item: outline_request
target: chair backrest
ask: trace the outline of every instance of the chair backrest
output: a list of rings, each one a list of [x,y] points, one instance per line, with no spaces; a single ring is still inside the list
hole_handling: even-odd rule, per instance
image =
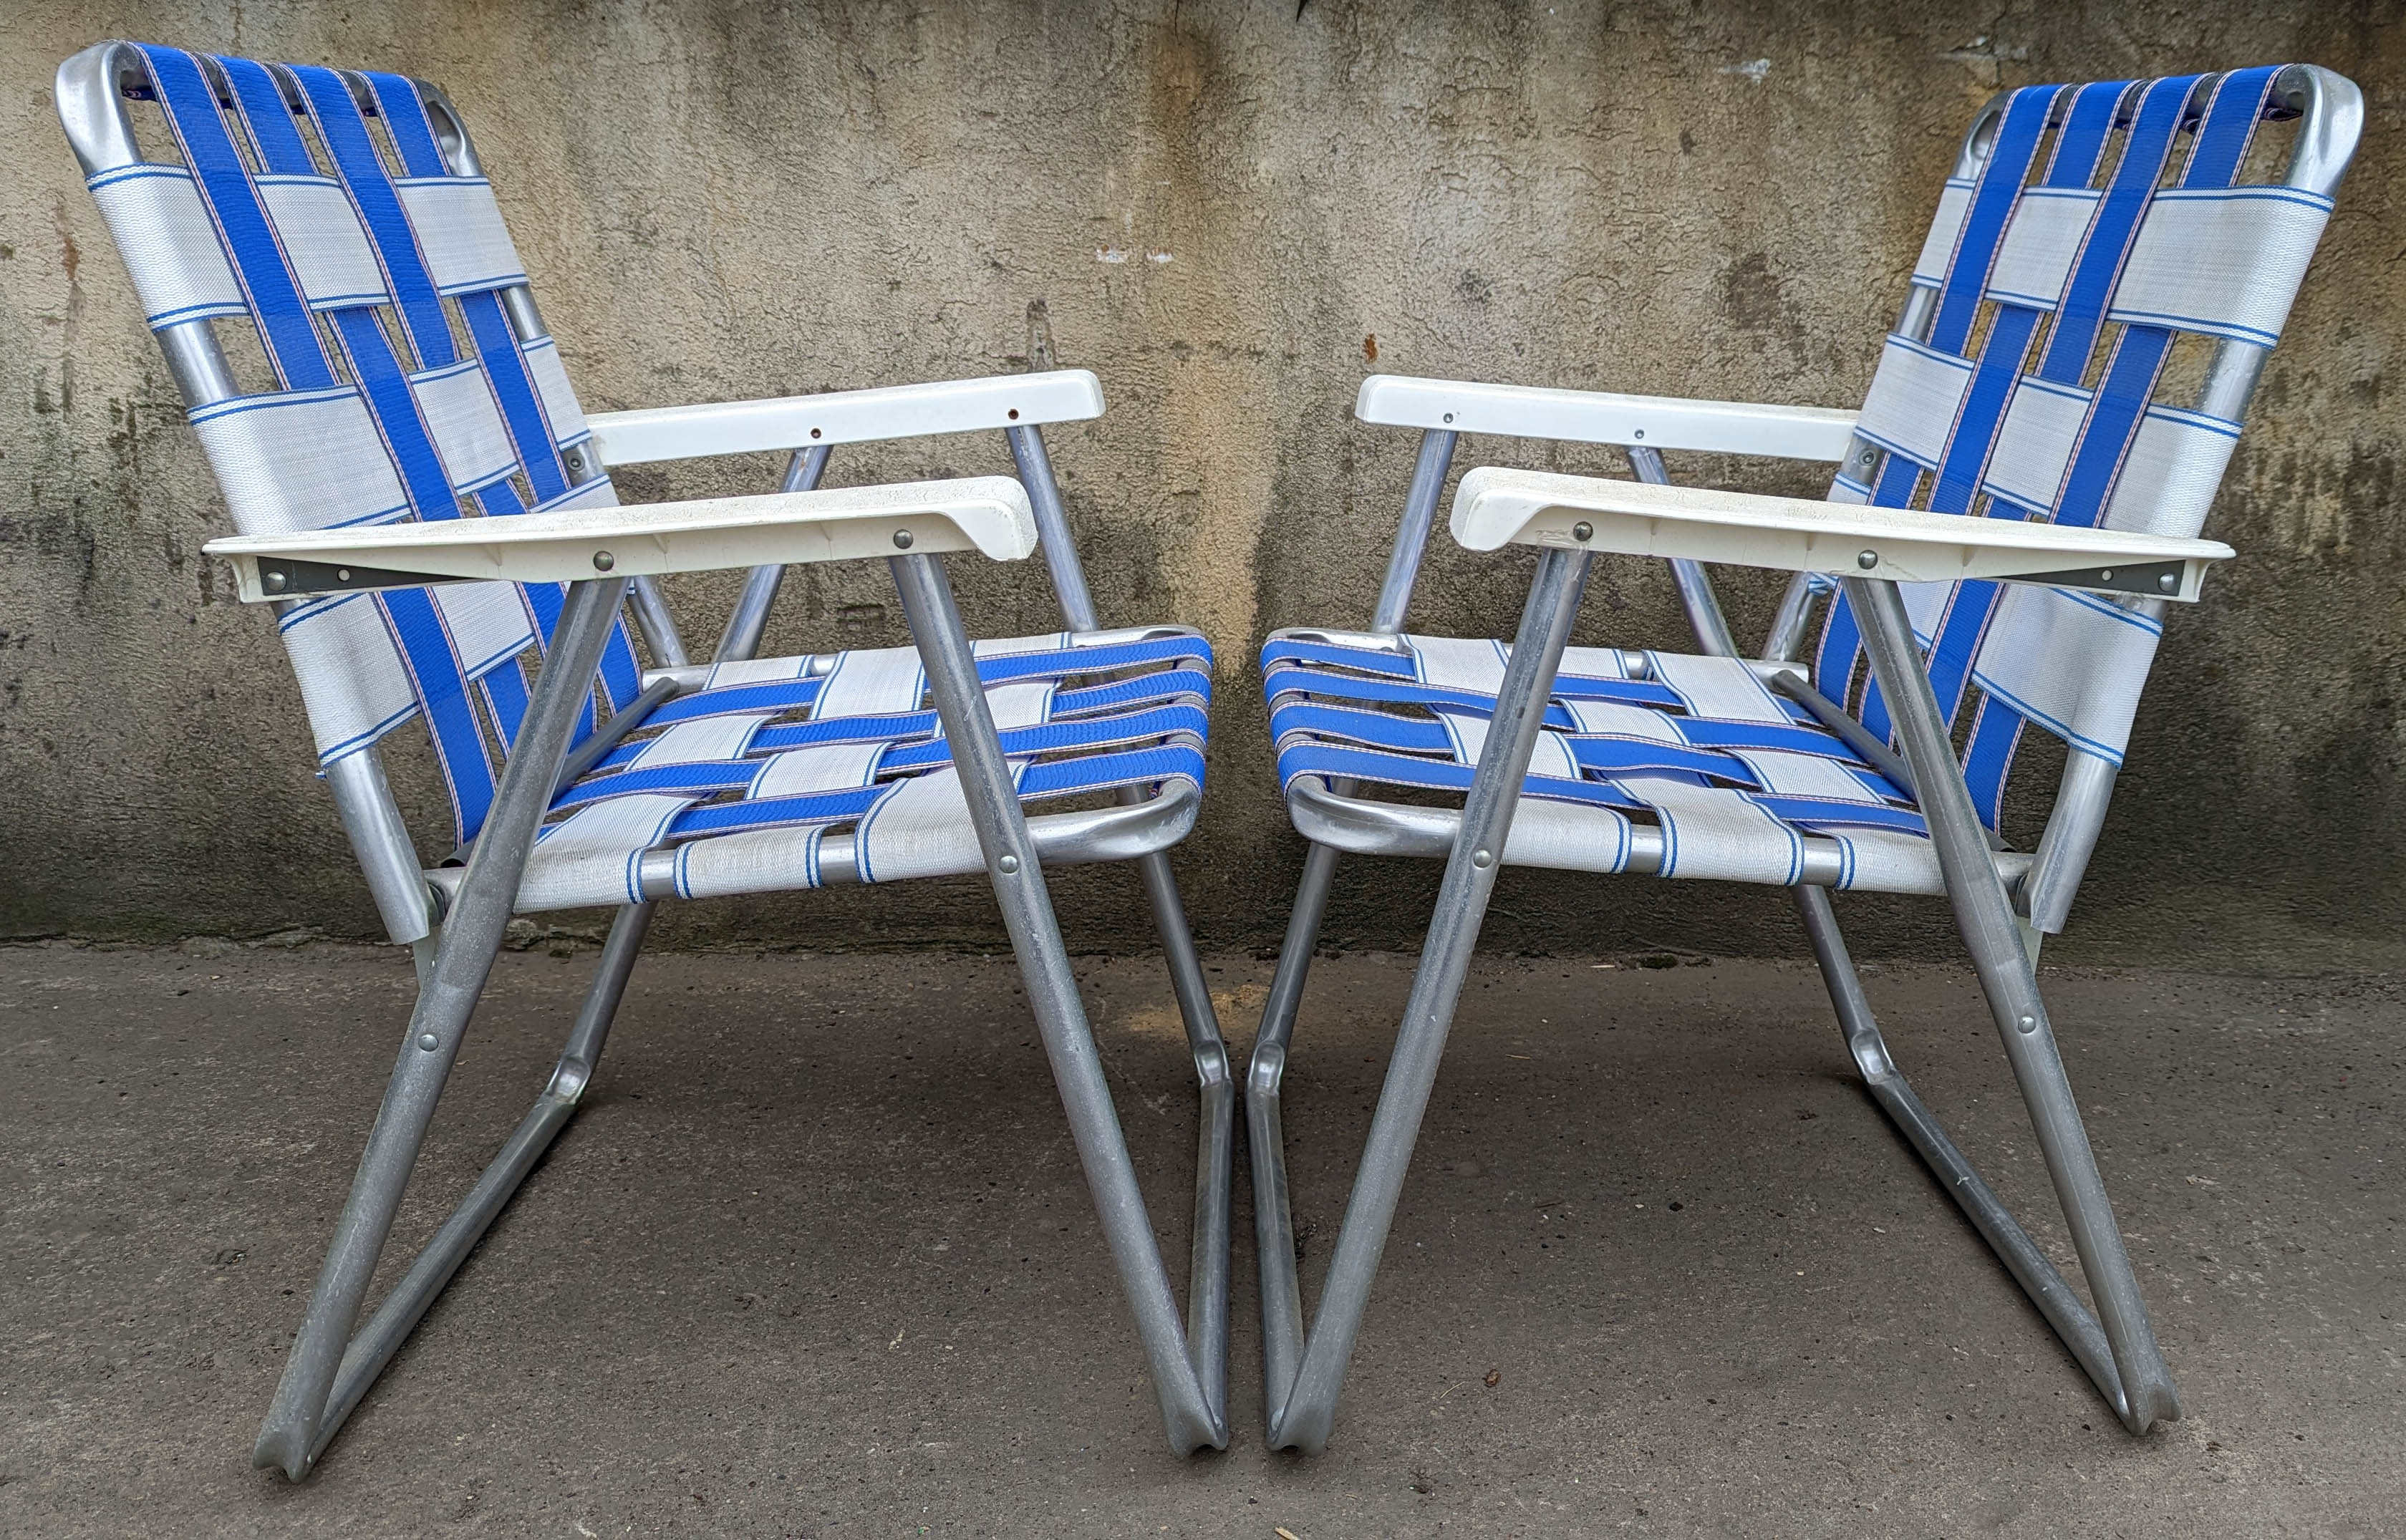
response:
[[[2312,256],[2355,141],[2361,100],[2346,80],[2311,66],[2270,66],[2206,76],[2022,89],[2001,95],[1976,121],[1916,264],[1905,319],[1888,339],[1833,500],[2193,536],[2201,529],[2238,436],[2244,406]],[[2016,748],[2029,724],[2063,738],[2074,753],[2118,766],[2161,629],[2162,601],[1971,581],[1908,587],[1908,602],[1942,709],[1958,720],[1969,705],[1964,770],[1982,816],[1994,827]],[[1888,715],[1861,664],[1858,623],[1842,597],[1833,596],[1814,665],[1816,685],[1886,737]],[[2285,158],[2258,139],[2262,123],[2303,118]]]
[[[439,92],[401,76],[202,56],[169,48],[116,43],[62,69],[61,106],[95,197],[187,395],[188,408],[238,530],[248,533],[615,503],[553,341],[545,333],[508,233],[461,125]],[[304,698],[321,765],[361,753],[411,717],[423,719],[448,786],[460,841],[478,832],[529,699],[527,668],[551,632],[563,599],[559,587],[484,583],[327,597],[283,605],[278,623]],[[614,709],[639,693],[638,662],[622,623],[610,643],[599,684]],[[163,159],[145,157],[125,101],[155,101],[163,119]],[[262,390],[237,386],[228,355],[248,352],[252,337],[263,358]],[[97,55],[99,76],[69,74]]]

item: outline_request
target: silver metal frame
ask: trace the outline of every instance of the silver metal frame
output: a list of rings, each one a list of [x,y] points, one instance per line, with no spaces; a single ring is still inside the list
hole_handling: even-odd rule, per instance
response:
[[[1111,809],[1026,818],[975,673],[974,657],[936,557],[897,556],[889,563],[925,666],[1117,1270],[1139,1329],[1172,1450],[1224,1447],[1234,1083],[1215,1014],[1165,851],[1193,827],[1200,798],[1188,786],[1152,796],[1128,787]],[[415,951],[420,993],[347,1202],[254,1452],[254,1464],[304,1477],[573,1112],[595,1069],[664,883],[644,882],[645,901],[619,909],[563,1053],[532,1107],[462,1201],[355,1335],[368,1289],[436,1104],[505,931],[527,855],[554,790],[686,685],[689,659],[670,612],[651,579],[600,579],[573,586],[484,830],[453,866],[424,870],[374,749],[345,757],[327,771],[338,812],[389,935]],[[1196,1067],[1201,1108],[1187,1314],[1182,1327],[1046,891],[1043,866],[1133,859],[1154,914]],[[122,91],[149,84],[141,55],[125,44],[100,44],[70,59],[58,72],[59,114],[87,175],[141,160]],[[1067,624],[1075,631],[1099,629],[1039,429],[1007,429]],[[571,759],[568,741],[621,607],[630,607],[658,667],[642,696]],[[205,321],[157,332],[189,407],[236,394],[231,372]],[[715,652],[721,662],[755,656],[783,572],[766,566],[750,572]],[[481,170],[462,120],[439,90],[418,81],[447,160],[463,174]],[[545,334],[531,291],[505,290],[502,304],[521,340]],[[828,451],[796,450],[782,483],[788,491],[816,485]],[[568,470],[578,483],[604,474],[595,456],[572,451]],[[838,881],[851,875],[834,839],[821,860]]]
[[[1395,1207],[1590,557],[1545,548],[1498,697],[1495,724],[1461,812],[1360,798],[1345,783],[1300,777],[1288,792],[1292,819],[1311,842],[1246,1077],[1264,1326],[1265,1400],[1271,1447],[1319,1452],[1328,1439],[1348,1362]],[[1891,1059],[1835,923],[1828,887],[1836,880],[1833,853],[1809,850],[1804,877],[1792,892],[1851,1054],[1872,1095],[1943,1183],[2134,1434],[2181,1413],[2058,1053],[2034,973],[2039,939],[2061,927],[2111,799],[2113,766],[2073,753],[2036,853],[2003,852],[1977,819],[1895,585],[1863,576],[1842,579],[1904,748],[1903,759],[1810,686],[1797,664],[1814,597],[1801,573],[1782,596],[1758,671],[1918,792],[1952,903],[2098,1307],[2093,1315],[1936,1123]],[[1317,1312],[1305,1335],[1281,1130],[1281,1088],[1300,1000],[1340,852],[1447,857],[1445,875]],[[2355,85],[2316,66],[2292,66],[2275,82],[2276,109],[2304,117],[2286,172],[2287,184],[2334,193],[2359,135],[2363,104]],[[1369,637],[1348,637],[1355,646],[1398,633],[1456,438],[1451,431],[1426,431]],[[2199,407],[2235,420],[2242,416],[2268,349],[2224,341],[2210,360]],[[1739,656],[1705,568],[1675,560],[1672,576],[1702,653]],[[1965,134],[1955,175],[1974,176],[1991,150],[2003,98],[1987,106]],[[1915,288],[1896,330],[1918,339],[1933,319],[1933,291]],[[1638,480],[1668,481],[1659,452],[1638,445],[1628,452]],[[1661,855],[1640,829],[1631,870],[1656,870]],[[1858,436],[1843,464],[1866,473],[1878,452]]]

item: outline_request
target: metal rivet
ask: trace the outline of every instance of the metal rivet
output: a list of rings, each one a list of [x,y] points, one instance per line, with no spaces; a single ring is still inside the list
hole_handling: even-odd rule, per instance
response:
[[[1006,875],[1013,874],[1019,869],[1020,864],[1018,858],[1013,855],[1006,854],[998,858],[997,865],[999,871]]]
[[[1875,568],[1880,560],[1876,551],[1867,549],[1860,553],[1856,559],[1859,568],[1868,571]]]
[[[1010,420],[1017,420],[1020,416],[1019,410],[1014,408],[1008,411],[1007,416]]]
[[[1592,539],[1593,528],[1590,522],[1581,521],[1574,526],[1571,532],[1575,540],[1583,544]]]
[[[811,430],[810,436],[814,440],[822,437],[822,430],[815,428]]]
[[[596,571],[606,572],[612,571],[615,566],[615,558],[609,551],[597,551],[592,558],[592,565]]]
[[[1480,849],[1473,852],[1472,862],[1475,868],[1484,869],[1493,864],[1493,857],[1491,852],[1485,849]]]
[[[892,543],[898,549],[910,549],[914,543],[914,538],[909,530],[897,530],[892,538]]]
[[[1859,455],[1857,463],[1861,466],[1868,467],[1874,463],[1875,457],[1875,451],[1866,448]]]
[[[1637,440],[1643,440],[1646,436],[1645,431],[1641,428],[1634,430],[1633,433],[1633,437]]]
[[[438,1036],[430,1032],[421,1035],[418,1040],[418,1045],[422,1051],[432,1052],[441,1047]]]
[[[2113,569],[2101,570],[2100,576],[2100,582],[2111,582],[2114,575]]]
[[[2176,593],[2180,586],[2180,578],[2177,573],[2166,572],[2159,575],[2158,585],[2159,590],[2167,594]]]
[[[270,570],[264,572],[262,576],[263,586],[270,592],[280,592],[286,587],[288,581],[286,573],[280,571]]]
[[[351,577],[350,570],[347,568],[338,568],[336,575],[339,581],[347,582]]]
[[[1454,414],[1450,412],[1443,415],[1443,422],[1447,424],[1451,424],[1455,419]]]
[[[2028,1015],[2018,1017],[2016,1024],[2018,1030],[2025,1034],[2034,1032],[2038,1024],[2035,1017]]]

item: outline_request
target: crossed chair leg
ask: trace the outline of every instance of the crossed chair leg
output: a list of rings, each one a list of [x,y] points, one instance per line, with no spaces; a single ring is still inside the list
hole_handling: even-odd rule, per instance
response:
[[[1324,1448],[1349,1360],[1500,860],[1517,793],[1584,581],[1587,556],[1545,552],[1497,700],[1493,728],[1465,805],[1311,1332],[1305,1335],[1281,1121],[1281,1088],[1296,1013],[1337,859],[1332,846],[1311,846],[1248,1069],[1246,1090],[1264,1322],[1265,1398],[1272,1448]],[[1897,592],[1889,584],[1847,579],[1885,696],[1897,705],[1898,723],[1960,927],[1997,1023],[2098,1309],[2093,1316],[1932,1118],[1890,1058],[1839,933],[1826,891],[1803,885],[1793,891],[1851,1053],[1874,1098],[1931,1166],[2133,1434],[2180,1416],[2176,1394],[2156,1342],[2049,1027],[2031,961],[1959,774]]]
[[[550,1080],[500,1152],[355,1336],[369,1285],[466,1026],[504,937],[518,878],[559,768],[585,685],[594,676],[625,583],[607,579],[573,585],[531,705],[456,899],[436,936],[419,944],[420,989],[408,1031],[312,1297],[254,1450],[254,1464],[299,1480],[306,1474],[566,1123],[590,1081],[652,916],[648,901],[616,912],[593,981]],[[1182,1330],[1044,882],[941,568],[932,557],[896,557],[891,565],[964,787],[1114,1264],[1139,1328],[1173,1450],[1226,1447],[1225,1362],[1234,1090],[1228,1061],[1166,854],[1139,858],[1196,1067],[1201,1106],[1188,1314]]]

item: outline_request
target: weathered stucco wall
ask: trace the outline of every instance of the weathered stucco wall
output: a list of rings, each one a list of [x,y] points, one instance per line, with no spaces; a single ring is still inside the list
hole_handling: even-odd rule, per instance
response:
[[[670,403],[1003,371],[1022,365],[1031,303],[1047,306],[1062,360],[1098,371],[1113,410],[1053,440],[1106,616],[1197,623],[1223,649],[1209,812],[1178,858],[1207,944],[1274,943],[1301,853],[1278,810],[1250,651],[1268,627],[1366,616],[1414,445],[1349,418],[1355,383],[1372,370],[1838,405],[1858,401],[1962,123],[1997,86],[2304,58],[2349,73],[2369,94],[2367,143],[2227,483],[2214,530],[2243,550],[2201,610],[2175,616],[2107,838],[2061,954],[2331,967],[2399,960],[2406,824],[2398,724],[2406,552],[2399,519],[2390,353],[2406,322],[2394,217],[2406,46],[2394,7],[2147,3],[2059,10],[2028,4],[1351,6],[1323,0],[1115,5],[78,5],[17,0],[0,25],[0,933],[126,938],[373,929],[264,615],[235,606],[197,549],[222,520],[205,466],[51,114],[55,61],[110,35],[273,57],[395,68],[441,81],[468,116],[588,408]],[[1486,933],[1494,948],[1791,952],[1800,945],[1777,896],[1698,885],[1511,875]],[[691,945],[750,940],[813,946],[988,940],[998,934],[977,883],[825,897],[692,907],[663,931]],[[789,586],[770,640],[783,649],[903,639],[881,571],[814,572]],[[1474,632],[1517,615],[1525,560],[1467,558],[1438,539],[1413,625]],[[1357,867],[1341,882],[1327,934],[1338,945],[1415,945],[1435,868]],[[1679,641],[1667,582],[1633,564],[1600,577],[1579,641]],[[1056,882],[1076,945],[1145,944],[1132,877],[1102,870]],[[1037,572],[955,570],[974,625],[1003,633],[1053,625]],[[840,453],[832,480],[997,470],[998,443]],[[765,460],[625,476],[633,498],[761,489],[776,468]],[[1875,950],[1942,946],[1940,905],[1851,904]],[[1615,457],[1473,440],[1458,460],[1619,470]],[[1689,462],[1684,473],[1811,493],[1813,473]],[[1762,626],[1770,587],[1730,582],[1742,629]],[[680,591],[714,633],[731,581]]]

